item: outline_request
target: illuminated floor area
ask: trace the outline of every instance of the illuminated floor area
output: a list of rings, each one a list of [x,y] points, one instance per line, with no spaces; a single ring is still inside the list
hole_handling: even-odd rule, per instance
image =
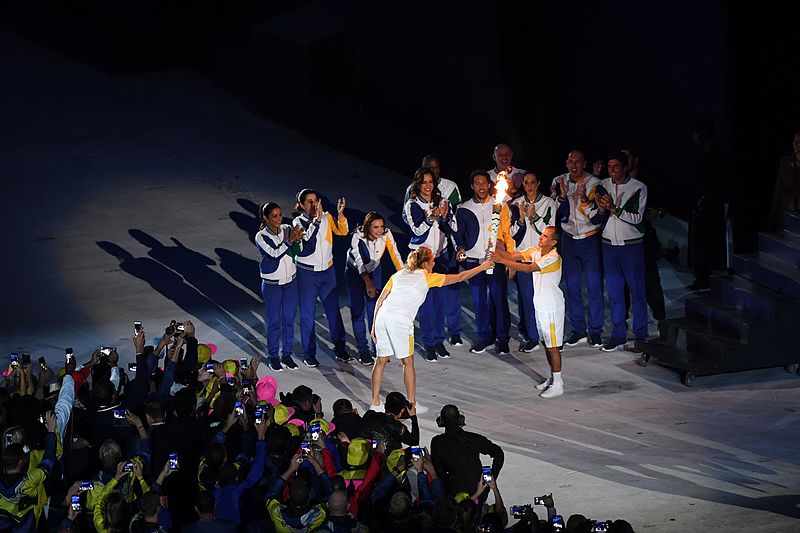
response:
[[[130,360],[132,322],[140,319],[151,338],[171,319],[193,319],[201,340],[219,344],[222,358],[265,351],[255,249],[249,240],[257,203],[274,199],[290,213],[293,194],[303,186],[317,187],[330,198],[346,195],[351,225],[373,208],[384,213],[395,228],[407,178],[314,143],[289,130],[251,114],[216,87],[190,72],[110,77],[0,32],[1,97],[8,109],[0,136],[0,165],[3,187],[0,205],[6,222],[0,243],[4,296],[0,319],[0,350],[29,352],[58,364],[67,345],[83,356],[99,345],[117,345],[124,360]],[[565,396],[552,400],[539,399],[533,386],[547,370],[543,352],[469,355],[468,346],[452,349],[453,358],[433,364],[417,360],[419,400],[432,411],[421,417],[425,443],[436,432],[435,411],[448,402],[463,408],[469,429],[488,435],[506,449],[506,465],[498,481],[507,505],[529,502],[535,496],[552,491],[560,514],[580,513],[596,519],[626,517],[638,531],[731,530],[796,531],[800,509],[797,432],[800,380],[778,368],[697,379],[692,390],[681,385],[675,374],[656,365],[640,368],[630,352],[604,353],[586,346],[566,350],[564,357]],[[322,367],[277,375],[282,391],[306,382],[325,399],[326,409],[340,396],[366,403],[370,371],[358,364],[336,364],[329,355],[324,318],[319,323]],[[680,310],[686,275],[663,264],[662,275],[671,311]],[[403,387],[399,364],[387,368],[386,391]],[[462,291],[468,340],[472,325],[467,287]]]

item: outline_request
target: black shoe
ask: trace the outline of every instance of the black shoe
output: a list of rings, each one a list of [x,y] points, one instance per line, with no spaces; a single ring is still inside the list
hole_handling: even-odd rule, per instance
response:
[[[320,365],[319,364],[318,360],[314,357],[311,357],[304,359],[304,363],[307,367],[314,368],[318,367]]]
[[[462,346],[463,342],[459,334],[454,334],[449,337],[448,341],[451,346]]]
[[[601,349],[606,352],[611,352],[620,349],[624,348],[627,343],[627,338],[609,338],[606,342]]]
[[[505,342],[497,341],[496,344],[498,355],[506,355],[510,354],[510,350],[509,347],[508,342]]]
[[[602,347],[603,345],[602,339],[600,335],[598,334],[593,334],[589,336],[589,340],[588,342],[590,347]]]
[[[429,362],[437,362],[438,358],[435,347],[431,346],[429,346],[424,349],[426,349],[426,353],[425,360]]]
[[[487,347],[487,343],[486,343],[482,341],[477,343],[473,344],[469,350],[470,353],[484,353]]]
[[[434,346],[435,351],[438,357],[443,358],[450,358],[450,353],[446,350],[444,345],[443,343],[439,343]]]
[[[643,349],[644,345],[646,342],[646,340],[635,340],[633,346],[626,349],[629,351],[635,353],[643,353]]]
[[[568,346],[574,346],[580,343],[580,341],[587,338],[586,332],[573,332],[567,340],[565,344]]]
[[[688,290],[694,292],[701,292],[710,291],[710,282],[700,282],[696,281],[687,287]]]
[[[286,368],[290,370],[295,370],[299,367],[298,366],[293,359],[292,354],[287,354],[289,355],[284,355],[282,359],[281,360],[282,365]]]
[[[280,360],[276,357],[272,358],[270,358],[268,362],[268,367],[274,372],[279,372],[283,371]]]
[[[354,359],[347,351],[345,347],[341,347],[343,348],[334,349],[335,359],[336,361],[348,363]]]
[[[528,353],[533,351],[537,349],[539,345],[538,343],[531,340],[529,340],[519,345],[518,351],[524,353]]]
[[[372,354],[368,351],[364,351],[366,352],[360,352],[359,355],[359,361],[362,365],[367,366],[371,366],[374,364],[374,360]]]

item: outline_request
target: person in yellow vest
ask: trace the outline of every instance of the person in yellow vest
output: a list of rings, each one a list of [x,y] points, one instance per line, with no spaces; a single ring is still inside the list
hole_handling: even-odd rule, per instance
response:
[[[39,501],[39,490],[54,467],[56,459],[56,417],[52,411],[48,411],[44,418],[47,428],[44,452],[41,460],[34,469],[29,471],[29,457],[21,444],[13,444],[6,446],[1,455],[3,474],[0,478],[0,530],[23,531],[33,531],[36,526],[35,508]]]

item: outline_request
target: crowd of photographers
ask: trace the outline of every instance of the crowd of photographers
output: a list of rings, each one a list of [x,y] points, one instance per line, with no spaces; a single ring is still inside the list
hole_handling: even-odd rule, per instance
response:
[[[486,437],[463,430],[464,418],[455,405],[444,406],[436,419],[443,432],[432,439],[429,449],[419,445],[419,428],[413,405],[398,391],[387,395],[384,414],[368,410],[362,417],[347,398],[333,401],[332,412],[324,413],[322,399],[305,385],[281,394],[272,375],[258,376],[259,358],[220,361],[214,358],[214,345],[198,344],[192,322],[170,324],[157,346],[146,346],[144,329],[136,322],[134,341],[136,361],[122,370],[116,348],[100,348],[81,365],[68,348],[64,368],[54,373],[43,358],[33,364],[29,355],[13,355],[0,392],[0,425],[3,429],[0,487],[0,531],[197,532],[292,532],[296,531],[375,532],[633,531],[627,521],[601,522],[574,515],[565,520],[557,514],[551,494],[536,499],[533,505],[514,505],[508,513],[495,480],[503,465],[503,451]],[[491,458],[491,465],[483,466],[480,456]]]

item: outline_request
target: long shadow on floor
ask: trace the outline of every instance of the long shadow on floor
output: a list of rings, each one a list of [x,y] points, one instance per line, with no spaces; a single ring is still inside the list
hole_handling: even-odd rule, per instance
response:
[[[241,349],[249,351],[256,350],[263,351],[263,344],[256,338],[223,308],[205,294],[190,285],[183,277],[156,260],[145,257],[136,257],[119,245],[106,241],[98,241],[97,244],[102,250],[118,259],[120,269],[128,274],[146,282],[155,290],[189,314],[200,319]]]

